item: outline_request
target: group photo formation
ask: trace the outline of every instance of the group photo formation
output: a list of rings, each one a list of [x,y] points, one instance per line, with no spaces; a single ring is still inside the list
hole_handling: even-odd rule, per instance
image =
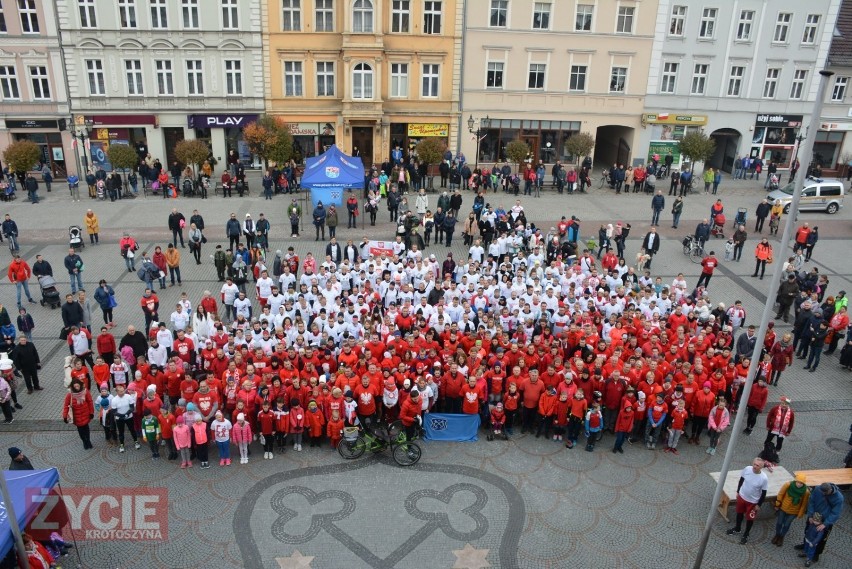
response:
[[[526,569],[574,567],[852,567],[852,332],[847,298],[852,291],[852,214],[845,201],[852,169],[852,1],[544,0],[0,0],[0,234],[3,282],[0,288],[0,435],[10,460],[0,479],[0,569],[117,567]]]

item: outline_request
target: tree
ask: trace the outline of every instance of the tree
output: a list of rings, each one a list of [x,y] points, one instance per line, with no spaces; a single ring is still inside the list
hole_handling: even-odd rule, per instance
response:
[[[428,168],[430,165],[439,163],[443,158],[444,153],[447,149],[447,145],[442,139],[434,137],[428,137],[422,139],[416,146],[415,150],[418,160],[427,166],[427,172],[429,172],[429,180],[428,187],[432,189],[434,175]]]
[[[107,152],[108,158],[114,169],[125,170],[124,182],[126,187],[127,170],[131,170],[135,167],[139,160],[137,152],[127,144],[113,144],[109,145]]]
[[[590,156],[595,144],[594,137],[589,133],[585,132],[581,132],[573,135],[565,141],[564,145],[565,151],[572,155],[578,163],[585,156]]]
[[[687,133],[679,142],[679,147],[682,155],[690,161],[690,170],[694,172],[695,162],[705,162],[712,157],[715,151],[715,142],[702,131],[695,131]]]
[[[522,169],[521,164],[523,164],[530,154],[530,148],[528,144],[520,140],[514,140],[516,141],[509,142],[506,147],[505,154],[508,160],[519,165],[518,166],[519,174],[522,173]]]
[[[27,140],[22,140],[13,143],[8,146],[3,153],[3,158],[11,172],[27,172],[32,169],[38,164],[42,157],[42,153],[40,147],[34,142]]]
[[[261,117],[256,121],[245,126],[243,130],[243,137],[252,153],[264,160],[265,167],[269,167],[269,162],[285,163],[292,157],[293,149],[293,139],[286,124],[279,123],[275,118],[266,115]]]
[[[181,163],[192,166],[194,172],[197,172],[197,168],[208,158],[210,152],[207,144],[203,140],[194,139],[192,140],[183,140],[177,143],[174,150],[176,156]]]

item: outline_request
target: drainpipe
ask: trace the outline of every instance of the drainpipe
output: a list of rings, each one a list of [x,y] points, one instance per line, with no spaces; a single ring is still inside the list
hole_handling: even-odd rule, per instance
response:
[[[463,131],[464,97],[464,67],[466,43],[466,15],[467,2],[462,1],[462,22],[461,45],[461,51],[459,61],[459,77],[460,81],[459,94],[458,119],[457,118],[458,127],[458,131],[456,150],[455,154],[458,155],[461,151],[461,140]]]

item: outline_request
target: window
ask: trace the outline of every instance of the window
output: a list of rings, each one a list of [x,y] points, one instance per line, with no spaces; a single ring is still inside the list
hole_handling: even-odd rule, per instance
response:
[[[333,0],[315,0],[315,31],[322,32],[334,32]]]
[[[773,99],[776,95],[778,79],[780,75],[780,68],[769,68],[767,71],[762,97],[768,99]]]
[[[7,31],[7,27],[2,5],[0,5],[0,33],[6,33]]]
[[[685,17],[686,17],[687,7],[682,5],[676,5],[672,7],[669,31],[670,36],[682,37],[684,35]]]
[[[807,76],[807,70],[803,69],[797,69],[794,73],[794,77],[791,86],[790,99],[795,100],[801,100],[802,97]]]
[[[292,61],[284,61],[284,97],[303,97],[303,85],[302,62]]]
[[[585,92],[586,88],[587,69],[588,69],[586,65],[571,65],[570,75],[569,90],[579,92]]]
[[[751,10],[742,10],[740,14],[739,20],[737,28],[736,39],[742,41],[747,41],[751,39],[751,35],[755,12]]]
[[[136,9],[135,0],[119,0],[119,16],[121,28],[128,29],[137,29]]]
[[[241,60],[224,60],[225,68],[226,95],[230,96],[241,95],[243,94],[243,88],[241,64]]]
[[[14,66],[0,66],[0,91],[4,100],[15,100],[20,99],[20,94]]]
[[[507,18],[508,0],[491,0],[490,19],[490,27],[507,27]]]
[[[199,29],[199,13],[198,0],[182,0],[182,11],[183,29]]]
[[[424,24],[423,29],[425,34],[441,34],[442,12],[442,1],[426,1],[424,4]]]
[[[813,45],[815,42],[820,19],[820,14],[809,14],[806,19],[806,23],[804,29],[802,39],[802,44],[809,45]]]
[[[85,29],[97,28],[96,10],[95,9],[94,0],[78,0],[78,5],[80,17],[81,27]]]
[[[373,33],[373,5],[371,0],[355,0],[353,7],[353,21],[352,28],[355,33]]]
[[[32,88],[32,97],[36,100],[50,100],[50,84],[46,66],[30,66],[29,71]]]
[[[370,65],[363,63],[357,63],[353,69],[352,94],[352,99],[373,99],[373,70]]]
[[[849,78],[845,76],[837,76],[835,79],[833,90],[832,89],[831,101],[836,102],[842,102],[845,98],[845,94]]]
[[[696,95],[701,95],[705,94],[709,64],[695,64],[694,69],[691,90],[691,94]]]
[[[421,96],[427,98],[435,98],[439,96],[439,64],[423,64],[422,69],[422,85]]]
[[[775,29],[773,37],[773,43],[786,43],[788,40],[789,29],[792,18],[792,13],[780,12],[777,17]]]
[[[635,12],[635,7],[619,7],[618,11],[616,28],[616,32],[629,34],[633,32],[633,27]]]
[[[744,75],[745,66],[732,66],[730,70],[728,86],[727,92],[727,96],[736,97],[740,96],[742,88],[742,83]]]
[[[502,89],[503,85],[504,63],[502,62],[488,62],[487,67],[487,72],[486,87],[491,88]]]
[[[187,60],[185,64],[186,65],[187,87],[187,94],[190,96],[200,96],[204,95],[203,76],[203,64],[202,60]]]
[[[591,31],[593,21],[594,5],[584,4],[578,4],[576,9],[575,26],[575,31]]]
[[[283,0],[282,29],[284,31],[300,31],[301,27],[300,17],[301,13],[301,8],[300,4],[301,0]]]
[[[673,94],[675,92],[678,69],[679,63],[668,62],[664,64],[661,82],[660,92],[663,93]]]
[[[334,62],[316,62],[317,82],[317,96],[322,97],[333,97],[335,94],[334,67]]]
[[[238,0],[222,0],[222,25],[224,29],[234,30],[239,29],[238,8]]]
[[[103,63],[101,60],[93,59],[83,61],[86,69],[89,89],[89,94],[92,96],[105,96],[105,77],[103,69]]]
[[[535,29],[548,30],[549,28],[551,6],[551,2],[535,2],[533,13],[533,23],[532,28]]]
[[[168,27],[168,9],[166,0],[150,0],[151,22],[151,27],[155,29],[164,29]],[[186,15],[187,5],[191,5],[194,9],[195,13],[195,26],[190,26],[185,25],[185,27],[198,27],[198,11],[197,0],[183,0],[184,12]]]
[[[625,91],[627,72],[627,67],[612,67],[611,71],[610,92],[616,92],[621,93]]]
[[[140,96],[144,94],[142,67],[141,60],[124,60],[127,88],[127,94],[130,96]]]
[[[155,60],[154,65],[158,91],[158,95],[163,96],[174,96],[174,86],[172,66],[172,60]]]
[[[395,33],[408,33],[410,30],[410,0],[393,0],[391,9],[392,13],[391,22],[391,31]]]
[[[715,8],[704,8],[702,14],[699,31],[699,37],[710,39],[714,38],[715,34],[715,27],[718,10]]]
[[[35,0],[18,0],[18,7],[20,16],[22,32],[35,34],[40,32],[38,18]]]
[[[529,68],[528,81],[528,89],[544,89],[546,65],[539,63],[532,63]]]
[[[390,96],[396,98],[404,98],[408,97],[408,63],[391,63],[391,91]]]

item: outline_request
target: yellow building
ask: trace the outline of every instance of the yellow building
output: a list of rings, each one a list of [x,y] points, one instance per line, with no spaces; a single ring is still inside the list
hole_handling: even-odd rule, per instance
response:
[[[459,120],[458,99],[460,75],[461,18],[463,2],[443,0],[269,0],[264,5],[265,39],[266,110],[289,124],[302,157],[313,156],[334,143],[345,152],[361,156],[365,164],[380,163],[390,157],[392,149],[398,144],[406,152],[425,136],[441,137],[452,150],[457,142]]]

